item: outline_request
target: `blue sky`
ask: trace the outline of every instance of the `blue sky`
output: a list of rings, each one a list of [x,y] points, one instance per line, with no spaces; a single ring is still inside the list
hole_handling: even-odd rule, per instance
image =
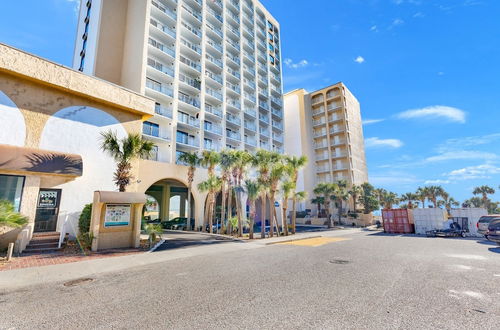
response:
[[[488,184],[497,188],[500,183],[500,67],[498,63],[500,56],[500,1],[494,0],[313,0],[301,1],[279,0],[261,0],[281,24],[285,91],[303,87],[311,91],[342,80],[359,99],[362,108],[370,179],[373,184],[401,193],[414,190],[426,184],[442,184],[455,198],[462,200],[470,197],[473,186]],[[0,41],[66,65],[71,64],[76,25],[76,0],[17,0],[3,1],[0,13]]]

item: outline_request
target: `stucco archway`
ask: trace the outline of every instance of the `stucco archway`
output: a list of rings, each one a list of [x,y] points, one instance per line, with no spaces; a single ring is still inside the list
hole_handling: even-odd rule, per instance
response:
[[[43,149],[71,153],[78,153],[83,159],[83,175],[75,180],[58,186],[62,191],[59,218],[64,218],[67,214],[73,225],[73,232],[77,233],[77,219],[85,204],[92,202],[93,192],[99,190],[116,191],[117,189],[113,181],[113,175],[116,165],[114,160],[100,149],[101,133],[111,130],[116,132],[118,138],[124,138],[128,133],[117,119],[103,110],[85,106],[72,106],[58,111],[48,119],[41,134],[39,147]]]

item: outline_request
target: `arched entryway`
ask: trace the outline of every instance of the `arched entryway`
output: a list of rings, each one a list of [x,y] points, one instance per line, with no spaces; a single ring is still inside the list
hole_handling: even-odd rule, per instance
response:
[[[146,221],[151,221],[164,223],[176,219],[183,218],[187,218],[189,210],[188,203],[188,189],[186,185],[179,181],[174,179],[163,179],[155,183],[148,188],[145,193],[148,195],[148,202],[145,207],[144,216]],[[190,212],[191,223],[194,224],[195,206],[195,201],[192,193],[191,195],[191,205]]]

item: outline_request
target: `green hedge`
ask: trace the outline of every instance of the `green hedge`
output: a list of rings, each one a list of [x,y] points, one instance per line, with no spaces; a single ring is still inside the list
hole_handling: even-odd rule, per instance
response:
[[[82,211],[82,212],[79,218],[79,230],[80,234],[84,234],[89,233],[90,229],[91,216],[92,210],[92,204],[86,204]]]

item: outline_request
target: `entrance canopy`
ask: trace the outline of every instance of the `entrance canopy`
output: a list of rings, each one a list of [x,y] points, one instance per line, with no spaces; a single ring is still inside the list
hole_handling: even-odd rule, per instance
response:
[[[31,148],[13,146],[0,144],[0,171],[13,172],[17,173],[22,172],[38,173],[74,177],[78,177],[82,175],[83,169],[83,162],[81,156],[78,155]]]

